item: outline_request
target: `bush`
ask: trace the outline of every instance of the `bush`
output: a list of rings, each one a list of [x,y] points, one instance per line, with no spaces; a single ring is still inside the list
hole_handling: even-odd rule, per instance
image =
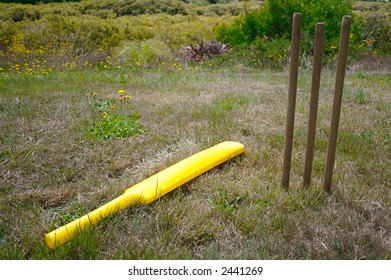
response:
[[[46,3],[63,2],[80,2],[80,0],[3,0],[0,2],[10,3],[14,3],[29,4]]]
[[[390,14],[369,13],[357,19],[360,27],[361,35],[361,42],[360,44],[361,48],[365,48],[369,51],[375,52],[379,52],[385,54],[391,54],[391,18]]]
[[[169,47],[162,42],[154,39],[143,41],[133,41],[123,42],[115,55],[117,57],[123,62],[133,64],[139,67],[150,67],[155,65],[159,65],[163,62],[171,58],[171,53]]]
[[[233,24],[229,26],[224,24],[217,30],[217,35],[219,39],[230,44],[234,46],[239,45],[250,45],[259,35],[260,37],[263,29],[265,29],[261,26],[264,20],[263,17],[263,10],[255,10],[251,11],[245,11],[239,19],[235,20]],[[267,33],[263,33],[263,35]]]
[[[41,18],[42,16],[40,10],[34,6],[30,5],[26,5],[17,4],[13,5],[6,5],[3,9],[3,10],[0,14],[0,19],[4,21],[10,20],[14,22],[20,22],[24,20],[37,20]]]
[[[167,14],[174,15],[178,14],[187,15],[188,13],[187,9],[185,4],[178,0],[134,0],[132,1],[125,1],[118,2],[113,5],[113,12],[120,16],[129,15],[152,14],[166,13]]]
[[[271,40],[277,40],[284,37],[291,37],[291,32],[292,16],[294,12],[298,12],[302,13],[302,50],[308,53],[312,53],[312,43],[315,31],[316,22],[324,22],[326,27],[325,30],[325,49],[332,53],[339,40],[341,22],[343,15],[352,15],[352,1],[346,0],[268,0],[264,8],[251,11],[247,11],[230,26],[222,26],[218,31],[218,35],[219,39],[232,45],[250,45],[266,36]]]

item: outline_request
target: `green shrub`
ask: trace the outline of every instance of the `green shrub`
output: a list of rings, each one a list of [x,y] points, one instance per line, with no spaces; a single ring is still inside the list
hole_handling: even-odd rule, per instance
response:
[[[257,10],[247,11],[242,15],[230,26],[222,26],[217,32],[219,39],[232,45],[250,45],[266,36],[271,40],[277,40],[284,37],[291,37],[291,32],[292,16],[294,12],[302,13],[302,50],[309,53],[312,53],[312,43],[315,31],[316,22],[325,22],[325,49],[332,53],[335,48],[339,39],[341,22],[343,15],[352,15],[352,1],[347,0],[269,0],[263,8]]]
[[[29,4],[46,3],[63,2],[80,2],[80,0],[2,0],[2,2],[9,3],[16,3]]]
[[[204,12],[202,12],[206,15],[215,15],[219,16],[226,15],[231,15],[236,16],[240,14],[243,10],[242,5],[236,5],[232,4],[232,5],[221,4],[218,4],[214,5],[210,5],[204,8]]]
[[[287,66],[289,59],[289,52],[290,38],[282,37],[276,40],[270,40],[266,37],[264,38],[260,38],[251,45],[246,47],[238,46],[234,47],[230,54],[231,63],[238,63],[243,64],[250,67],[260,67],[264,68],[271,69],[281,70]]]
[[[171,58],[171,52],[169,47],[162,42],[158,40],[154,39],[143,41],[131,41],[123,42],[120,46],[116,52],[115,56],[121,60],[122,62],[140,67],[150,67],[155,65],[159,65],[163,62]]]
[[[0,13],[0,19],[4,21],[10,20],[14,22],[19,22],[25,20],[36,20],[41,19],[42,15],[39,9],[38,10],[35,6],[29,5],[16,4],[12,5],[5,5]]]
[[[374,52],[379,52],[385,54],[391,54],[391,14],[369,13],[358,18],[359,27],[361,34],[361,41],[359,47]]]
[[[187,9],[185,4],[178,0],[138,0],[134,1],[127,0],[129,1],[119,1],[113,5],[113,12],[119,16],[128,15],[153,14],[165,13],[167,14],[174,15],[178,14],[187,15],[188,13]]]
[[[243,15],[239,19],[235,20],[233,24],[229,26],[224,24],[217,30],[217,34],[219,39],[232,45],[248,45],[252,43],[261,33],[263,20],[263,10],[254,10],[252,11],[245,11]],[[265,34],[267,33],[263,33],[262,36]]]

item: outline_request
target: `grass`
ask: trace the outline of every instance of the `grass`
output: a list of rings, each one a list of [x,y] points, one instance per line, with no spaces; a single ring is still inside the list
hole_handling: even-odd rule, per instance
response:
[[[29,76],[0,75],[0,144],[0,259],[391,259],[391,247],[390,101],[391,75],[387,72],[351,69],[347,72],[341,118],[339,139],[331,194],[326,194],[321,190],[326,154],[335,70],[323,69],[312,185],[309,189],[301,189],[302,182],[311,73],[301,70],[299,82],[294,146],[290,190],[285,192],[280,185],[282,169],[288,73],[239,68],[226,69],[141,70],[137,71],[122,69],[99,72],[84,69]],[[224,140],[234,140],[246,145],[246,153],[210,171],[149,205],[126,209],[82,233],[57,250],[48,249],[43,239],[46,233],[90,211],[121,194],[124,189],[191,155]],[[96,92],[103,101],[115,99],[120,88],[133,97],[120,114],[137,113],[144,132],[131,137],[93,138],[88,132],[92,125],[102,117],[100,109],[91,105],[91,94]]]

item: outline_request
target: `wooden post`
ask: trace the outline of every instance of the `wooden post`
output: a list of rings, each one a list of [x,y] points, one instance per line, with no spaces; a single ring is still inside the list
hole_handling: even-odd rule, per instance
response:
[[[316,31],[314,51],[313,70],[312,77],[309,118],[307,139],[306,154],[304,172],[303,186],[306,187],[310,185],[311,181],[312,166],[313,160],[315,138],[316,130],[316,126],[318,107],[319,94],[320,84],[320,80],[322,64],[322,53],[324,42],[324,23],[318,23],[316,27]]]
[[[297,83],[298,72],[299,58],[300,36],[301,30],[301,18],[302,18],[300,13],[293,13],[292,36],[290,62],[289,84],[288,93],[288,104],[286,124],[285,144],[284,151],[283,174],[282,179],[282,183],[283,187],[288,188],[289,186],[289,182],[291,162],[293,141],[294,120],[295,112],[296,101]]]
[[[334,96],[330,131],[328,149],[327,154],[326,167],[324,181],[324,191],[330,192],[334,165],[338,131],[342,98],[343,88],[344,82],[348,48],[350,28],[351,24],[351,16],[344,16],[342,22],[339,48],[337,70],[336,76]]]

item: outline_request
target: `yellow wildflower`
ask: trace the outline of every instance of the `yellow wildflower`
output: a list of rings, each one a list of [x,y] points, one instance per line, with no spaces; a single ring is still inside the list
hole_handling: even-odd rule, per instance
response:
[[[96,97],[97,95],[96,91],[95,93],[94,91],[91,95],[92,97]]]
[[[119,92],[118,93],[122,96],[125,92],[125,91],[121,89],[117,91]]]
[[[126,94],[126,99],[131,99],[132,97],[133,96],[127,95]]]
[[[117,106],[113,105],[112,104],[111,109],[116,109],[116,107]]]
[[[104,111],[103,114],[102,118],[105,119],[107,117],[108,113]]]

